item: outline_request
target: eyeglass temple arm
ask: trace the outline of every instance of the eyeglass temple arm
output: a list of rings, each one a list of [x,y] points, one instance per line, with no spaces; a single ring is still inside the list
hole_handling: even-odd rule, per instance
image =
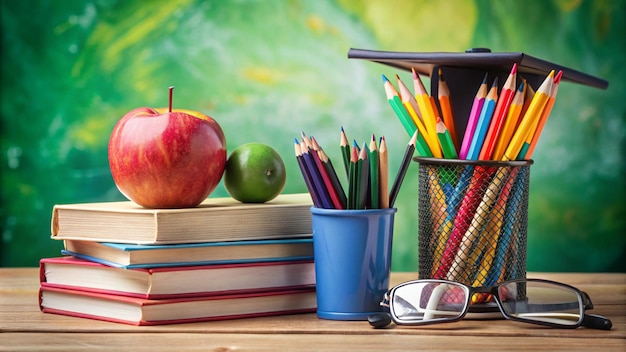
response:
[[[612,324],[611,320],[603,316],[598,315],[594,314],[589,314],[585,313],[582,321],[581,325],[587,328],[597,329],[604,330],[609,330],[612,328]]]
[[[581,325],[587,328],[590,328],[604,330],[609,330],[612,328],[612,324],[611,320],[603,316],[598,315],[594,314],[589,314],[585,313],[582,321]],[[581,295],[583,299],[583,305],[586,310],[589,310],[594,308],[593,304],[588,294],[584,291],[580,291]]]

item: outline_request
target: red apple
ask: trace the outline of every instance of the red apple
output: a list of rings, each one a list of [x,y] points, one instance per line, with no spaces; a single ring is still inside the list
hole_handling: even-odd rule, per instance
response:
[[[216,188],[224,172],[226,160],[226,147],[225,136],[219,124],[212,118],[196,111],[176,109],[171,109],[171,87],[170,89],[170,107],[156,109],[145,107],[136,108],[124,115],[115,126],[110,137],[108,149],[109,162],[114,182],[122,194],[132,201],[146,208],[179,208],[194,207],[201,203]]]

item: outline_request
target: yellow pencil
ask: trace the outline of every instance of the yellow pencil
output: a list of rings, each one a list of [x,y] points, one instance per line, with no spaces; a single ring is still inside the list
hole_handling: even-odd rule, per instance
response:
[[[529,106],[513,136],[502,158],[503,161],[516,160],[526,137],[531,129],[535,121],[540,118],[541,113],[548,100],[550,90],[553,84],[554,74],[554,70],[552,70],[541,85],[535,94]]]
[[[563,72],[559,71],[555,77],[553,86],[550,93],[549,99],[542,113],[537,127],[533,134],[529,147],[525,155],[525,159],[529,159],[531,158],[535,148],[538,140],[550,114],[554,105],[558,91],[558,89]]]
[[[436,118],[429,95],[415,69],[412,69],[414,81],[414,93],[418,105],[428,134],[426,138],[432,139],[431,143],[438,146],[430,149],[434,157],[439,158],[443,157],[439,143],[436,139]]]

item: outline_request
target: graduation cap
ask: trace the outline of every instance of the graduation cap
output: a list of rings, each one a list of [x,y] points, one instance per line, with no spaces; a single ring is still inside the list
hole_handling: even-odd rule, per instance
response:
[[[487,72],[490,83],[496,76],[501,84],[505,81],[511,70],[513,64],[517,63],[517,69],[518,77],[524,78],[530,86],[536,90],[552,70],[563,71],[562,80],[585,85],[605,90],[608,86],[608,81],[547,61],[519,52],[493,52],[486,48],[475,48],[462,52],[395,52],[349,48],[348,59],[363,59],[408,71],[413,69],[421,75],[428,75],[431,79],[431,96],[437,96],[438,91],[439,69],[447,83],[450,90],[452,108],[455,118],[456,125],[464,129],[476,93]]]

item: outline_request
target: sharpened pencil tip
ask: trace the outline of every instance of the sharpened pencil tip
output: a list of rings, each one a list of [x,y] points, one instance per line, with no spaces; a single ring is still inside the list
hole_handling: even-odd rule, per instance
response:
[[[492,84],[492,87],[497,87],[498,85],[498,77],[496,76]]]
[[[297,138],[294,138],[294,140],[295,144],[299,144],[299,142]]]
[[[563,72],[564,71],[560,70],[559,71],[555,77],[554,79],[554,83],[557,84],[559,83],[562,78]]]
[[[383,73],[382,76],[383,83],[385,83],[389,80],[387,78]]]
[[[485,84],[485,85],[487,84],[488,74],[489,73],[485,73],[485,75],[481,84]]]
[[[415,81],[416,79],[417,81],[418,77],[417,73],[414,67],[411,68],[412,72],[412,74]]]
[[[518,67],[517,63],[514,63],[514,64],[510,73],[511,75],[515,75],[517,72],[517,65]]]

